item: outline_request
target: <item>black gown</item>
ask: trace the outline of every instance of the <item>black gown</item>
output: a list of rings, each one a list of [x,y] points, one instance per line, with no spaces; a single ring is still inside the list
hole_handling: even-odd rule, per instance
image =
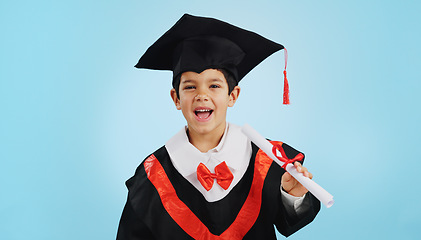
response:
[[[201,193],[182,176],[173,166],[166,148],[162,147],[144,160],[137,169],[135,175],[126,182],[129,191],[127,201],[123,211],[118,230],[117,240],[176,239],[276,239],[274,225],[283,236],[289,236],[312,221],[320,209],[320,203],[311,193],[307,193],[303,202],[307,211],[301,214],[292,216],[287,213],[282,202],[280,190],[281,177],[285,170],[275,163],[252,143],[252,154],[249,165],[243,177],[227,196],[215,202],[207,202]],[[288,145],[280,143],[288,158],[294,158],[299,152]]]

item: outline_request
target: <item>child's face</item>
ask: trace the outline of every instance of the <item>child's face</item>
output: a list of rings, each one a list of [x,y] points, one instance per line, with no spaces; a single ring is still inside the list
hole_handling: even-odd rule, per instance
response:
[[[240,89],[237,85],[228,96],[228,85],[223,73],[215,69],[208,69],[200,73],[193,72],[184,72],[181,76],[179,90],[179,97],[178,99],[174,89],[171,90],[171,95],[177,109],[181,110],[188,124],[189,132],[193,131],[194,133],[199,135],[208,134],[222,134],[225,128],[227,108],[233,106],[238,97]]]

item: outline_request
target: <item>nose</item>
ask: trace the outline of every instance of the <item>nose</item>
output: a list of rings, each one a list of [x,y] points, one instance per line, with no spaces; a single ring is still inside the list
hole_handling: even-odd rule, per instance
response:
[[[204,92],[200,92],[195,96],[195,100],[198,101],[208,101],[209,99],[208,94],[207,94]]]

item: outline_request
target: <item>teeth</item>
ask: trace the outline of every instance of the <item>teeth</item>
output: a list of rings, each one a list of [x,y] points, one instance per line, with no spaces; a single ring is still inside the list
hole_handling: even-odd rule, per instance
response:
[[[205,109],[201,109],[199,110],[195,110],[198,112],[208,112],[212,110]]]

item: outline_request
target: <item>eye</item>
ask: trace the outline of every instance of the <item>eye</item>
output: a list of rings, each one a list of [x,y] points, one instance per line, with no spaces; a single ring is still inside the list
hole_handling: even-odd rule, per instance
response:
[[[185,86],[183,89],[187,90],[191,89],[195,89],[195,86],[191,85],[187,85],[189,86]]]
[[[220,86],[216,84],[213,84],[209,87],[212,88],[220,88]]]

